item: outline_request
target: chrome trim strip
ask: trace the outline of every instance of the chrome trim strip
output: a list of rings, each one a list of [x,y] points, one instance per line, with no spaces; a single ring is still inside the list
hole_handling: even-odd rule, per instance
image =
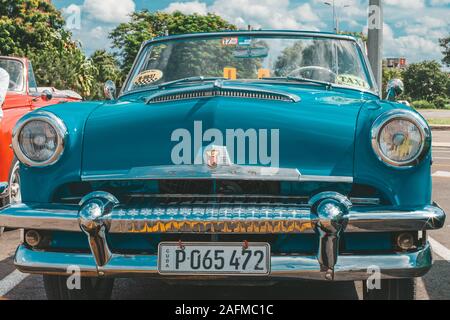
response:
[[[169,165],[165,166],[158,166],[138,167],[114,173],[108,172],[104,174],[100,173],[86,172],[81,176],[81,181],[99,181],[138,180],[151,180],[162,179],[166,180],[175,179],[212,179],[235,180],[282,181],[305,182],[325,182],[348,183],[353,183],[353,177],[343,176],[324,176],[302,175],[298,169],[250,166],[246,166],[234,165],[222,166],[212,169],[205,165]]]
[[[194,202],[198,200],[208,200],[206,201],[218,200],[222,201],[227,200],[233,201],[240,200],[256,200],[260,204],[266,200],[270,203],[274,201],[287,201],[291,203],[307,203],[310,197],[306,196],[293,196],[271,195],[262,195],[254,194],[238,195],[216,194],[150,194],[132,193],[127,196],[131,199],[160,199],[177,201],[179,202],[185,200],[185,201]],[[350,197],[349,200],[354,205],[358,205],[371,206],[380,205],[381,202],[380,198],[362,198]],[[64,197],[59,200],[65,203],[69,202],[72,203],[81,201],[83,197]]]
[[[354,205],[380,205],[381,201],[381,199],[379,198],[368,198],[356,197],[353,197],[349,198],[350,202]]]
[[[238,98],[248,98],[264,100],[272,100],[284,102],[292,102],[296,103],[301,101],[300,97],[294,94],[277,90],[265,90],[243,85],[242,86],[230,85],[218,80],[210,84],[191,86],[184,88],[160,91],[149,96],[146,100],[146,104],[160,103],[172,101],[194,99],[198,99],[220,97],[227,97],[234,98],[233,94],[241,93],[243,95]],[[274,96],[280,98],[275,100]],[[225,94],[229,91],[230,95]]]
[[[125,255],[113,254],[111,259],[105,266],[97,267],[92,254],[82,254],[78,253],[33,251],[21,244],[16,253],[15,264],[20,272],[35,274],[67,275],[68,266],[79,265],[82,276],[131,277],[142,276],[163,279],[180,279],[180,276],[160,276],[157,271],[157,255]],[[389,279],[411,277],[421,277],[429,271],[432,265],[431,249],[428,245],[415,252],[374,255],[359,255],[339,256],[335,269],[335,276],[334,281],[351,281],[366,280],[371,274],[366,271],[375,264],[380,268],[383,279]],[[257,277],[263,279],[296,279],[325,280],[324,274],[321,270],[316,256],[273,256],[271,260],[271,274],[266,277]],[[257,279],[252,277],[221,276],[189,277],[183,276],[184,279],[212,280],[219,279],[240,279],[248,278]]]
[[[189,206],[177,207],[144,208],[139,210],[131,208],[126,210],[120,207],[113,210],[110,219],[110,233],[249,233],[257,234],[308,233],[314,232],[314,227],[311,219],[310,208],[306,206],[286,206],[278,209],[274,203],[273,214],[268,218],[253,216],[251,210],[242,210],[242,214],[228,219],[224,217],[224,209],[237,210],[240,208],[211,206],[208,210],[212,213],[206,217],[184,216],[178,212],[186,213],[187,208],[192,213],[195,208],[189,208]],[[348,225],[345,232],[390,232],[432,230],[439,229],[444,226],[446,216],[444,211],[436,205],[409,211],[398,211],[388,208],[377,208],[353,207],[348,214]],[[80,232],[78,217],[79,206],[50,206],[46,208],[31,207],[24,204],[12,205],[2,210],[0,214],[0,225],[11,228]],[[261,214],[265,213],[267,206],[262,206],[257,210]]]

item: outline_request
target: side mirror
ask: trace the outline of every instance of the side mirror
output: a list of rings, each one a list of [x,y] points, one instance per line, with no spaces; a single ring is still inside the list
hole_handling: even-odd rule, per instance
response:
[[[46,89],[41,92],[41,99],[46,102],[50,101],[51,99],[52,101],[53,96],[52,92],[50,90]]]
[[[402,80],[398,79],[393,79],[389,81],[387,87],[387,100],[392,101],[396,101],[396,98],[404,92],[404,84]]]
[[[104,85],[104,94],[107,100],[115,100],[116,98],[116,87],[115,83],[111,80],[108,80]]]

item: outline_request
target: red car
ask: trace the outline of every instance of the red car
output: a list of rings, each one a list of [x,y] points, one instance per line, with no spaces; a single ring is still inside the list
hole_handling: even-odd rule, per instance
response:
[[[27,58],[0,57],[0,67],[7,71],[10,77],[9,86],[6,98],[0,110],[0,202],[8,203],[10,202],[14,203],[21,202],[20,187],[20,182],[18,172],[19,167],[12,150],[10,146],[12,142],[12,130],[19,119],[27,113],[34,110],[48,105],[65,102],[82,100],[82,97],[72,91],[61,91],[51,88],[38,88],[36,82],[31,62]]]

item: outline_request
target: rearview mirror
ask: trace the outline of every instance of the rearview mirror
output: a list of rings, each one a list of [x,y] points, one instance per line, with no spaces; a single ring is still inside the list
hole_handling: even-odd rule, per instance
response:
[[[116,87],[115,83],[111,80],[108,80],[104,85],[104,94],[107,100],[115,100],[116,98]]]
[[[236,58],[265,58],[268,56],[269,52],[267,48],[263,47],[247,47],[249,48],[243,47],[239,47],[233,52],[233,56]]]
[[[404,91],[404,84],[402,80],[398,79],[393,79],[389,81],[387,87],[387,100],[392,101],[396,101],[396,98],[401,95]]]

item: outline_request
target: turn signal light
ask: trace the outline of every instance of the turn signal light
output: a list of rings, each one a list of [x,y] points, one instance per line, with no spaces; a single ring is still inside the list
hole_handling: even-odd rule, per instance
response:
[[[32,247],[38,247],[40,244],[42,240],[42,237],[38,231],[33,230],[30,230],[26,231],[24,239],[26,243],[27,244]]]
[[[407,250],[411,250],[415,245],[415,240],[413,234],[409,233],[402,233],[397,236],[397,246],[401,249],[407,251]]]

